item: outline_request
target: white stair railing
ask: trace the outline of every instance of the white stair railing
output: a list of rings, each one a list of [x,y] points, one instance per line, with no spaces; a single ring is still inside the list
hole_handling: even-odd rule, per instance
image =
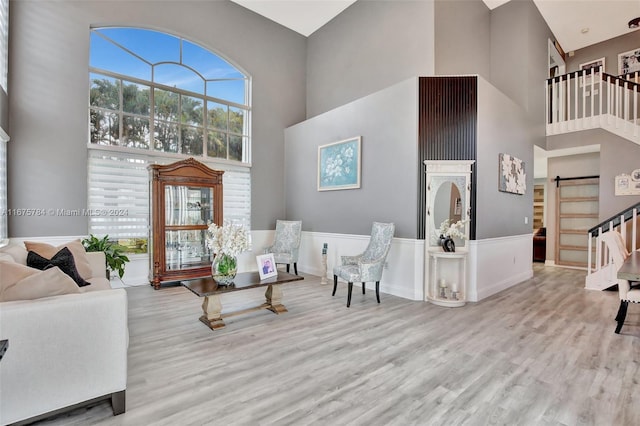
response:
[[[546,80],[547,130],[547,135],[552,135],[596,128],[602,128],[636,143],[640,144],[640,73],[636,72],[619,77],[607,74],[602,72],[602,67],[573,72]]]
[[[640,218],[640,202],[617,215],[612,217],[593,228],[588,231],[588,259],[587,276],[585,282],[585,289],[603,290],[613,285],[617,284],[616,270],[612,262],[611,256],[607,247],[601,239],[602,233],[611,230],[619,231],[627,245],[628,251],[634,251],[640,248],[640,238],[638,238],[638,232],[640,229],[638,222]],[[592,256],[594,246],[595,244],[595,254],[593,259]]]

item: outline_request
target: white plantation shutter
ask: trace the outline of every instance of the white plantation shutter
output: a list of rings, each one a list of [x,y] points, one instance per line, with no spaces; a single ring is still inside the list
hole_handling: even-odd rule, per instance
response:
[[[89,217],[89,233],[101,236],[109,234],[110,239],[137,238],[147,238],[149,222],[149,182],[147,166],[149,162],[144,158],[123,153],[95,150],[89,150],[88,175],[89,179],[88,192],[88,208],[91,213]]]
[[[222,168],[210,165],[210,167],[220,170],[224,170],[223,179],[223,219],[243,224],[246,229],[251,229],[251,177],[249,168]]]
[[[4,129],[0,127],[0,247],[4,244],[8,238],[7,185],[7,145],[9,138]],[[8,49],[8,36],[9,22],[8,18],[9,6],[9,0],[0,0],[0,86],[5,93],[7,92]]]
[[[9,0],[0,0],[0,86],[7,93],[8,60],[8,49],[9,27]]]
[[[146,167],[150,164],[167,164],[180,160],[175,158],[147,156],[96,149],[89,149],[89,187],[88,191],[89,233],[99,236],[109,235],[110,239],[148,238],[150,225],[149,192],[149,172]],[[211,168],[225,171],[223,178],[223,217],[241,223],[250,229],[251,196],[250,171],[248,167],[223,166],[219,164],[206,164]]]
[[[0,214],[0,246],[2,246],[3,241],[8,238],[8,230],[7,221],[8,217],[7,212],[7,139],[0,137]],[[3,130],[0,134],[4,134]]]

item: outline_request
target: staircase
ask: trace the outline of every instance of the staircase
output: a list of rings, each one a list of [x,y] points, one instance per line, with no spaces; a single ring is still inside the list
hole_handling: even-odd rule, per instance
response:
[[[547,79],[546,101],[547,109],[546,136],[600,128],[640,145],[640,72],[617,76],[604,73],[602,67],[574,72]],[[639,231],[640,202],[588,230],[588,255],[587,268],[588,274],[585,281],[585,289],[603,290],[617,284],[616,271],[607,248],[600,238],[602,233],[611,230],[618,230],[627,242],[628,251],[638,250],[640,243]]]
[[[585,289],[603,290],[617,284],[616,269],[606,246],[601,240],[602,233],[611,230],[615,230],[620,232],[627,244],[627,248],[630,252],[638,249],[640,244],[640,237],[638,233],[640,230],[639,222],[640,216],[640,203],[638,203],[604,221],[587,231],[589,236],[588,240],[589,246],[588,274],[585,281]],[[595,244],[595,259],[592,259],[592,244]]]
[[[546,128],[547,136],[597,128],[601,128],[640,145],[640,72],[619,76],[615,76],[602,72],[602,67],[573,72],[556,77],[547,80],[546,102],[547,108],[547,121]]]

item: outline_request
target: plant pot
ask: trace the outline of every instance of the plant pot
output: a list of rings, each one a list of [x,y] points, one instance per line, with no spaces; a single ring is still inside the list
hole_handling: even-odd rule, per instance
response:
[[[216,255],[212,264],[212,278],[220,285],[228,285],[232,284],[237,272],[237,257],[223,254]]]

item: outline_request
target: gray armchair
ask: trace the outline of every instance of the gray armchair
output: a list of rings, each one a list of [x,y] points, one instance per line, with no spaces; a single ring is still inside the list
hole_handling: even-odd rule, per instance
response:
[[[362,291],[364,295],[366,291],[365,282],[375,282],[376,286],[376,294],[377,302],[380,303],[379,290],[379,284],[382,275],[386,257],[390,249],[394,233],[395,227],[394,223],[382,223],[374,222],[372,227],[371,236],[368,246],[362,254],[355,256],[341,256],[341,262],[342,264],[333,268],[334,280],[334,284],[332,296],[336,293],[338,278],[345,280],[348,284],[348,290],[347,307],[350,306],[353,284],[353,282],[362,282]]]
[[[294,271],[297,276],[297,263],[301,238],[301,231],[302,221],[293,221],[277,220],[276,225],[275,237],[272,245],[264,249],[264,254],[273,253],[276,264],[286,264],[286,271],[290,272],[290,264],[294,264]]]

